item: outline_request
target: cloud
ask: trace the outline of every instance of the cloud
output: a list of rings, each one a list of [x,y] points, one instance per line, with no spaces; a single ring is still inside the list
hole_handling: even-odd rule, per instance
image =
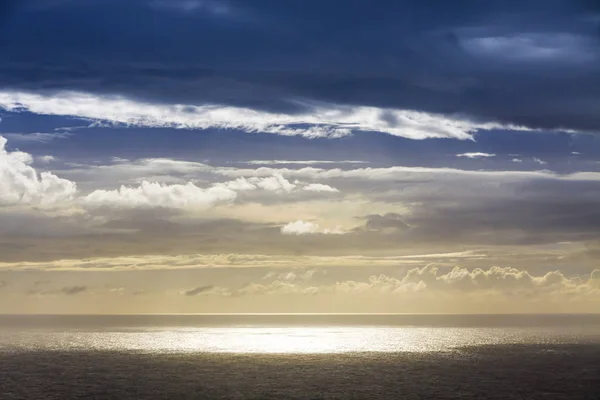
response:
[[[285,235],[307,235],[320,233],[323,234],[345,234],[341,227],[337,227],[333,229],[321,229],[319,225],[315,223],[308,221],[297,220],[289,223],[281,227],[281,233]]]
[[[575,278],[568,279],[561,271],[552,271],[540,276],[533,276],[528,271],[507,267],[491,267],[486,270],[477,268],[470,271],[464,268],[456,267],[446,273],[441,273],[440,269],[433,264],[409,270],[404,278],[400,282],[400,286],[409,284],[420,285],[424,288],[437,289],[451,289],[464,291],[485,290],[496,290],[504,292],[523,291],[571,290],[577,288],[582,282]],[[379,279],[385,282],[390,280],[385,278]]]
[[[392,233],[403,232],[411,227],[403,220],[406,218],[396,213],[388,213],[383,215],[376,214],[374,215],[370,215],[360,218],[365,220],[364,226],[359,227],[358,231],[362,230],[368,232]]]
[[[249,182],[257,187],[268,191],[279,192],[289,192],[293,191],[296,187],[296,185],[286,180],[283,176],[279,174],[272,175],[274,176],[263,178],[250,178]]]
[[[195,296],[209,292],[215,288],[215,286],[213,285],[203,285],[205,286],[201,286],[191,289],[187,290],[183,292],[183,295],[188,296]]]
[[[38,173],[30,164],[34,161],[30,154],[17,151],[10,152],[6,148],[7,140],[0,136],[0,205],[28,205],[49,206],[71,201],[74,197],[78,188],[74,182],[60,178],[49,172]]]
[[[284,281],[276,280],[268,284],[254,283],[250,283],[237,290],[224,292],[232,296],[252,296],[275,295],[315,295],[319,293],[319,288],[314,286],[305,287],[299,284]]]
[[[297,220],[299,221],[290,222],[281,228],[281,233],[287,235],[299,235],[314,234],[319,232],[319,225],[308,221]]]
[[[329,185],[314,183],[309,184],[304,182],[296,181],[292,183],[279,173],[276,173],[271,176],[263,177],[248,177],[250,178],[241,177],[233,181],[218,183],[216,185],[238,191],[252,191],[260,189],[270,192],[281,193],[289,193],[301,191],[314,192],[324,192],[337,193],[339,190]]]
[[[548,163],[536,157],[534,157],[533,160],[535,163],[543,165],[547,164]]]
[[[45,155],[43,156],[39,156],[35,158],[36,161],[40,163],[47,164],[53,162],[57,160],[56,157],[49,155]]]
[[[2,133],[2,137],[3,136],[8,139],[12,142],[27,142],[48,143],[54,140],[61,139],[67,139],[71,134],[67,132],[56,132],[50,133],[36,132],[34,133]]]
[[[595,295],[595,291],[590,285],[591,280],[584,281],[577,277],[567,278],[561,271],[553,271],[540,275],[533,275],[526,271],[508,267],[491,267],[487,270],[476,268],[471,270],[459,267],[455,267],[445,273],[433,263],[426,266],[408,270],[404,277],[395,278],[384,275],[371,276],[367,282],[344,281],[337,284],[335,289],[348,293],[361,293],[373,291],[381,293],[397,294],[432,291],[437,292],[455,291],[466,293],[478,293],[494,292],[505,296],[545,294],[574,295],[581,294]]]
[[[583,62],[594,62],[597,55],[592,52],[588,52],[586,48],[594,46],[592,41],[582,35],[546,32],[533,34],[523,33],[511,35],[480,37],[467,39],[462,42],[465,49],[473,54],[516,62],[570,62],[574,63]]]
[[[600,300],[600,287],[595,277],[598,269],[585,277],[573,276],[569,277],[559,270],[534,274],[522,269],[494,266],[486,269],[478,268],[467,269],[462,267],[442,268],[433,264],[409,269],[400,276],[395,277],[384,274],[372,275],[364,280],[341,280],[331,283],[314,283],[310,279],[299,278],[294,272],[271,273],[262,278],[271,282],[251,282],[237,288],[229,287],[202,286],[182,293],[191,296],[202,294],[231,297],[277,295],[305,295],[396,296],[409,298],[416,295],[438,296],[443,295],[451,296],[455,300],[471,295],[486,296],[498,296],[506,298],[537,299],[547,296],[566,300],[574,298],[596,299]]]
[[[274,165],[287,164],[294,165],[292,164],[304,165],[327,164],[366,164],[370,163],[367,161],[339,160],[340,161],[329,160],[252,160],[244,163],[251,165]]]
[[[217,16],[226,15],[230,13],[230,9],[225,2],[217,0],[153,0],[149,2],[150,6],[155,8],[180,12],[185,13],[192,13],[205,12]]]
[[[72,91],[93,93],[97,95],[117,94],[155,104],[221,105],[288,115],[308,114],[306,104],[342,104],[354,107],[371,107],[383,110],[413,110],[433,114],[464,114],[469,121],[500,121],[505,124],[545,129],[569,129],[597,132],[600,127],[596,100],[600,92],[598,77],[600,54],[597,44],[597,6],[595,1],[533,0],[527,2],[509,1],[485,5],[473,0],[465,1],[459,13],[452,9],[425,7],[417,1],[377,2],[341,9],[338,4],[307,0],[304,9],[282,1],[143,0],[137,1],[51,2],[59,5],[40,7],[28,2],[2,8],[3,45],[0,86],[8,90],[26,92]],[[426,125],[433,131],[407,129],[406,136],[430,134],[455,134],[442,123]],[[381,119],[395,125],[398,116],[384,113]],[[55,29],[58,24],[71,26],[70,34]],[[37,29],[22,29],[29,23]],[[95,46],[82,46],[93,41]]]
[[[306,282],[312,280],[316,274],[325,274],[327,271],[316,269],[293,269],[295,270],[281,272],[277,270],[271,271],[264,276],[262,280],[273,280],[289,282]]]
[[[590,283],[592,286],[597,288],[600,289],[600,269],[595,269],[591,274]]]
[[[526,130],[528,128],[513,126],[506,126],[494,123],[476,123],[460,118],[407,110],[386,110],[370,107],[324,105],[312,106],[306,113],[282,114],[237,107],[208,105],[201,106],[187,105],[163,105],[137,102],[120,96],[100,96],[81,93],[65,92],[49,96],[29,93],[0,91],[0,107],[13,112],[25,111],[45,115],[60,115],[91,119],[130,126],[151,127],[167,127],[193,129],[234,129],[250,132],[260,132],[277,134],[287,136],[303,136],[309,138],[339,138],[349,135],[353,131],[375,131],[412,139],[442,138],[471,139],[474,132],[480,129],[490,129],[505,128]]]
[[[391,166],[392,167],[371,167],[351,169],[333,168],[328,169],[315,167],[291,168],[281,168],[261,167],[256,169],[223,167],[209,167],[205,172],[232,177],[262,177],[280,174],[287,178],[307,179],[314,180],[341,179],[392,181],[412,181],[421,182],[427,179],[435,179],[439,181],[456,181],[460,179],[486,179],[518,181],[537,180],[576,181],[600,181],[600,173],[595,171],[581,171],[570,173],[559,173],[547,170],[475,170],[441,167],[435,167]]]
[[[83,285],[79,285],[67,286],[57,289],[49,289],[45,290],[40,288],[42,286],[46,286],[46,282],[41,284],[34,284],[35,288],[27,293],[30,295],[45,296],[52,296],[59,295],[72,296],[81,294],[89,292],[90,287]]]
[[[493,157],[496,155],[494,154],[478,152],[471,152],[469,153],[456,154],[457,157],[469,158],[471,159],[482,158],[486,158]]]
[[[329,169],[310,167],[304,167],[299,169],[262,167],[255,169],[251,169],[220,167],[210,168],[207,172],[232,177],[247,177],[252,176],[261,177],[279,174],[285,177],[290,177],[315,180],[332,179],[363,179],[387,181],[392,180],[421,180],[427,177],[436,177],[446,180],[456,179],[461,177],[502,178],[519,180],[542,178],[553,179],[576,179],[584,177],[583,173],[578,173],[561,175],[548,171],[513,171],[491,170],[471,170],[451,168],[396,166],[389,167],[373,167],[350,169],[333,168]],[[587,180],[593,177],[600,180],[600,173],[596,176],[591,172],[585,175]]]
[[[360,255],[330,256],[275,254],[246,254],[230,253],[216,254],[208,252],[197,254],[193,253],[177,255],[145,255],[110,257],[67,258],[48,261],[38,261],[0,262],[0,270],[31,271],[94,271],[98,272],[121,271],[153,271],[157,270],[231,268],[304,268],[308,269],[338,267],[342,268],[359,267],[396,267],[400,265],[413,265],[422,263],[424,259],[428,262],[460,258],[469,258],[480,259],[485,256],[477,253],[417,254],[408,252],[408,256],[364,256]]]
[[[446,200],[442,197],[432,197],[406,213],[405,218],[411,228],[409,234],[404,238],[418,241],[443,242],[454,241],[456,242],[510,244],[526,246],[538,243],[554,243],[568,241],[574,242],[592,240],[597,237],[597,225],[600,221],[600,216],[593,198],[598,192],[585,182],[560,182],[530,182],[524,190],[524,185],[516,184],[513,189],[505,187],[503,192],[494,193],[490,191],[486,196],[480,197],[473,195]],[[580,191],[581,195],[575,198],[572,195],[573,191]]]
[[[203,189],[190,182],[184,185],[178,184],[168,185],[144,181],[137,187],[122,186],[115,190],[97,190],[84,197],[82,201],[84,207],[91,209],[97,209],[105,207],[125,209],[133,208],[206,208],[221,202],[230,202],[236,199],[236,192],[225,187],[217,186]]]
[[[341,281],[332,286],[326,286],[303,288],[303,284],[293,284],[276,281],[276,287],[285,286],[287,293],[305,293],[302,289],[310,289],[307,293],[312,294],[333,292],[337,293],[358,294],[373,293],[399,295],[421,292],[440,293],[456,292],[469,293],[494,293],[506,296],[526,296],[550,294],[568,296],[584,295],[589,296],[600,296],[600,292],[595,289],[594,271],[586,280],[578,277],[566,277],[561,271],[553,271],[538,275],[532,275],[528,271],[507,267],[491,267],[487,269],[475,268],[470,270],[465,268],[455,267],[445,272],[434,264],[430,264],[424,267],[409,269],[403,277],[395,278],[383,274],[370,276],[367,281]],[[289,288],[292,284],[295,288]]]
[[[56,292],[59,293],[67,295],[74,295],[82,293],[87,291],[89,287],[85,286],[80,286],[70,286],[62,288]]]
[[[303,187],[303,190],[307,191],[318,192],[333,192],[331,193],[339,192],[339,190],[331,186],[323,184],[315,183],[311,184],[309,184]]]
[[[521,159],[517,158],[513,158],[511,161],[515,163],[522,163],[523,161]]]

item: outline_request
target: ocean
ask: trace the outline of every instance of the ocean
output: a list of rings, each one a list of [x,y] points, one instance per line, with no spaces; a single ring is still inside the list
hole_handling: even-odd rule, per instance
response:
[[[0,315],[0,399],[565,399],[600,399],[600,315],[202,315],[32,316]]]

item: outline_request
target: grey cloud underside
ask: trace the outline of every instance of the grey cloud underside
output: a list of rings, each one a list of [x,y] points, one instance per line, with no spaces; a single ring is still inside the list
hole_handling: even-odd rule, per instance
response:
[[[287,113],[304,113],[320,103],[362,105],[464,115],[476,120],[491,120],[544,129],[558,128],[589,131],[600,131],[597,99],[600,95],[600,34],[597,1],[497,1],[421,2],[410,0],[387,2],[348,1],[342,6],[336,1],[281,2],[273,0],[251,2],[240,0],[202,2],[203,6],[187,7],[175,0],[171,8],[157,7],[157,2],[141,0],[129,1],[41,2],[31,1],[6,3],[0,11],[0,85],[6,89],[37,91],[75,90],[103,94],[117,94],[160,103],[203,104],[226,104]],[[56,26],[69,26],[64,31]]]
[[[493,257],[495,246],[511,246],[519,251],[529,251],[530,246],[570,242],[588,244],[588,249],[577,256],[579,262],[596,262],[599,257],[598,244],[600,240],[597,229],[600,218],[595,203],[555,203],[530,200],[510,203],[447,205],[429,205],[402,216],[395,214],[371,215],[357,219],[357,228],[345,235],[329,235],[317,234],[290,237],[279,232],[282,225],[254,223],[235,219],[186,221],[145,217],[113,219],[85,235],[37,236],[30,234],[15,237],[14,233],[0,236],[1,262],[54,260],[64,258],[109,257],[136,254],[157,254],[230,253],[338,256],[352,254],[410,254],[416,252],[451,252],[461,249],[489,248],[492,253],[484,257]],[[569,260],[563,257],[554,261],[561,265]],[[519,258],[514,255],[508,258]]]
[[[269,169],[261,171],[267,176],[281,172],[290,179],[296,175],[303,180],[328,183],[340,188],[340,193],[334,193],[336,201],[376,202],[381,207],[399,207],[402,211],[374,214],[344,216],[353,220],[344,235],[281,235],[281,227],[298,218],[293,213],[261,223],[230,216],[226,218],[211,216],[211,210],[193,218],[185,208],[171,208],[159,205],[149,208],[107,207],[82,214],[48,214],[8,207],[0,215],[0,237],[1,261],[28,261],[142,254],[236,253],[312,255],[374,254],[403,254],[410,251],[451,252],[458,248],[478,248],[482,246],[516,246],[525,249],[529,246],[570,241],[588,243],[590,248],[585,257],[588,261],[598,258],[595,245],[599,240],[600,215],[597,205],[600,188],[597,180],[573,180],[537,172],[520,174],[454,171],[432,169],[397,171],[402,180],[386,179],[380,180],[369,177],[390,173],[385,170],[324,170],[314,169],[302,170]],[[311,200],[303,194],[266,192],[259,196],[238,196],[232,209],[248,206],[287,207],[296,204],[316,211],[323,205],[319,201],[331,202],[332,196],[328,193]],[[254,170],[223,169],[185,163],[178,166],[193,175],[196,167],[214,184],[228,178],[220,174],[252,176]],[[135,165],[139,167],[138,174],[147,174],[153,164],[135,163],[130,165],[119,164],[117,169],[92,167],[79,171],[94,173],[101,183],[107,176],[118,177],[121,170],[135,176]],[[173,168],[179,164],[171,162]]]

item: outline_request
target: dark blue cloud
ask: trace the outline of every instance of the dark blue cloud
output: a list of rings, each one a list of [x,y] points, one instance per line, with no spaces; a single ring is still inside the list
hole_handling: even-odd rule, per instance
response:
[[[103,0],[4,1],[0,7],[0,84],[3,88],[33,91],[75,90],[125,95],[157,103],[226,104],[293,113],[320,102],[387,107],[445,113],[461,113],[477,120],[494,120],[536,127],[600,131],[600,117],[597,100],[600,96],[600,2],[587,0],[478,1],[474,0],[440,1],[394,0],[390,1],[326,0],[286,1],[272,0]]]

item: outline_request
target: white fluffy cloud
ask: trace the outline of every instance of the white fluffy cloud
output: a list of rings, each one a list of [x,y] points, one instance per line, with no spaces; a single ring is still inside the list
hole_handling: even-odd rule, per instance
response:
[[[305,186],[304,186],[303,190],[307,191],[318,192],[333,192],[331,193],[339,192],[339,190],[331,186],[323,184],[317,183],[312,183],[314,184],[309,184]]]
[[[586,278],[568,277],[558,270],[538,275],[533,275],[526,271],[508,267],[492,267],[488,269],[475,268],[471,270],[459,267],[455,267],[447,272],[442,272],[441,269],[432,264],[408,270],[403,277],[397,278],[384,275],[374,275],[365,281],[344,281],[316,286],[314,284],[308,285],[302,280],[290,279],[277,275],[273,283],[247,285],[240,294],[304,294],[333,293],[360,294],[364,293],[391,294],[400,295],[421,292],[446,293],[450,292],[472,293],[492,293],[509,296],[550,295],[575,296],[592,296],[600,299],[600,270],[595,270]]]
[[[136,187],[121,186],[118,190],[97,190],[82,198],[84,206],[91,208],[99,208],[106,207],[126,209],[131,208],[151,208],[155,207],[174,208],[205,208],[221,202],[229,202],[234,201],[237,195],[235,191],[221,186],[216,186],[205,189],[199,187],[192,183],[168,185],[145,181]]]
[[[237,129],[249,132],[262,132],[290,136],[298,135],[311,138],[323,137],[337,138],[349,135],[353,131],[375,131],[412,139],[441,138],[472,139],[472,134],[479,129],[494,129],[498,128],[528,130],[523,127],[502,125],[495,123],[477,123],[455,117],[406,110],[384,109],[369,107],[336,106],[332,105],[311,107],[310,112],[298,114],[281,114],[236,107],[208,105],[201,106],[179,105],[161,105],[138,102],[117,96],[102,96],[73,92],[67,92],[51,95],[4,91],[0,93],[0,107],[10,111],[26,110],[36,114],[73,116],[107,122],[139,126],[202,129],[212,128]]]
[[[7,139],[0,136],[0,205],[21,205],[44,206],[79,204],[88,209],[112,208],[121,209],[146,208],[205,208],[220,203],[233,202],[237,197],[238,192],[258,190],[284,194],[301,191],[312,192],[337,192],[338,190],[328,185],[296,181],[292,182],[279,173],[261,177],[241,177],[229,182],[215,183],[203,188],[189,181],[181,183],[174,177],[175,183],[141,179],[137,185],[123,185],[116,189],[103,189],[95,190],[84,196],[79,196],[76,183],[70,180],[61,178],[50,172],[39,172],[30,165],[35,161],[30,154],[18,151],[10,151],[6,149]],[[198,168],[210,170],[210,166],[194,163],[182,163],[169,160],[150,160],[146,163],[131,164],[126,160],[118,160],[114,167],[118,169],[133,170],[137,169],[143,172],[154,172],[164,168],[172,172],[184,172],[189,173],[198,172]],[[36,159],[40,163],[47,163],[57,160],[51,156],[43,156]]]
[[[0,205],[26,205],[49,206],[72,200],[77,190],[75,183],[66,179],[62,179],[49,172],[38,173],[30,164],[34,161],[30,154],[17,151],[11,152],[6,149],[7,140],[0,136]]]
[[[284,177],[281,173],[276,173],[271,176],[263,177],[241,177],[229,182],[220,183],[216,184],[237,191],[250,191],[260,189],[271,192],[280,193],[290,193],[295,191],[324,192],[337,193],[339,190],[331,186],[323,184],[315,183],[310,184],[298,181],[291,182]]]
[[[281,233],[288,235],[300,235],[313,234],[318,233],[320,229],[318,224],[307,221],[298,220],[298,221],[291,222],[285,225],[281,229]]]
[[[330,186],[321,184],[307,184],[300,182],[291,182],[278,173],[268,177],[254,177],[246,178],[242,177],[232,181],[216,183],[206,188],[202,188],[191,182],[184,184],[169,184],[143,180],[138,186],[122,186],[118,189],[110,190],[96,190],[81,199],[83,205],[87,208],[101,208],[105,207],[122,209],[135,208],[205,208],[217,204],[231,202],[235,200],[240,192],[262,190],[267,192],[287,194],[298,191],[321,192],[338,192],[338,190]]]
[[[252,160],[244,163],[251,165],[270,165],[293,164],[303,165],[326,164],[368,164],[368,161],[350,160],[342,160],[338,161],[330,160]]]
[[[281,228],[281,233],[285,235],[304,235],[321,233],[324,234],[344,234],[345,232],[339,227],[332,229],[321,229],[319,225],[315,223],[308,221],[297,220],[289,223],[285,225]]]
[[[392,296],[431,295],[451,295],[455,298],[472,295],[516,297],[530,300],[544,296],[566,300],[572,298],[600,300],[600,270],[596,270],[587,277],[568,277],[558,270],[543,274],[533,275],[526,271],[508,267],[492,267],[488,269],[475,268],[471,270],[459,267],[443,272],[433,264],[408,270],[403,277],[396,278],[383,274],[370,276],[367,280],[351,280],[328,283],[315,282],[312,278],[313,270],[307,278],[304,272],[272,272],[263,277],[262,282],[251,282],[238,288],[207,286],[192,289],[184,293],[229,296],[282,295],[301,295],[342,294],[354,296],[367,295]]]

